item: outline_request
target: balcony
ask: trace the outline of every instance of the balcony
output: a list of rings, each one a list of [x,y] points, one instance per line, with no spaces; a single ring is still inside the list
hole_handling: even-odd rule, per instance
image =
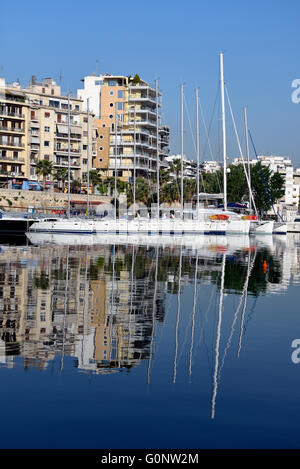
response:
[[[3,126],[0,126],[0,132],[10,133],[25,134],[25,129],[23,128],[11,128]]]
[[[55,146],[54,150],[56,153],[68,156],[69,152],[68,148],[59,148]],[[72,149],[71,147],[70,152],[70,156],[73,157],[80,157],[81,155],[81,150],[77,149]]]
[[[20,142],[15,142],[8,140],[4,140],[0,138],[0,146],[8,148],[16,148],[23,149],[25,145]]]
[[[26,175],[22,172],[15,172],[4,170],[3,171],[0,167],[0,176],[3,176],[17,178],[22,178]]]
[[[137,120],[134,122],[135,121],[129,121],[128,124],[130,125],[134,125],[135,122],[135,124],[137,126],[154,127],[156,128],[156,122],[154,121],[147,120],[143,120],[139,121]]]
[[[20,113],[9,111],[6,109],[0,109],[0,116],[6,116],[19,119],[25,119],[25,115]]]
[[[68,162],[64,162],[60,161],[59,162],[55,162],[54,165],[56,167],[68,168]],[[74,164],[74,162],[71,162],[70,164],[70,168],[73,169],[79,169],[82,167],[78,164]]]
[[[148,95],[144,95],[140,96],[134,94],[130,94],[128,98],[128,102],[149,102],[156,105],[156,97],[152,97]],[[159,104],[158,102],[158,106],[161,106],[160,102]]]
[[[0,155],[0,161],[9,162],[18,164],[24,164],[25,160],[25,158],[19,158],[21,157],[15,158],[12,156],[6,156]]]

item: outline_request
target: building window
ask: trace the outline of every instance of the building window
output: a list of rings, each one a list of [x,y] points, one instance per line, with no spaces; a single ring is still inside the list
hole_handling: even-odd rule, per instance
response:
[[[13,158],[16,159],[18,158],[18,153],[19,152],[15,151],[13,153]]]
[[[109,93],[111,96],[114,95],[114,91],[110,91],[110,93]]]
[[[80,109],[79,105],[75,105],[75,110],[77,111],[81,110]]]
[[[44,128],[45,133],[46,132],[50,132],[50,127],[46,126]]]
[[[50,146],[50,142],[48,141],[44,141],[44,145],[45,147],[49,147]]]
[[[99,158],[98,161],[101,162],[104,160],[101,158]]]
[[[54,95],[54,89],[51,89],[51,94]]]
[[[103,147],[101,145],[99,148],[100,151],[103,151]]]
[[[124,95],[124,94],[123,90],[118,90],[118,98],[122,99]]]
[[[103,123],[102,126],[104,129],[106,126],[106,124]]]
[[[50,155],[44,155],[44,159],[48,161],[50,160]]]
[[[101,81],[97,80],[95,80],[95,86],[100,86],[101,85]]]
[[[86,165],[87,165],[88,161],[87,159],[83,159],[83,164]]]
[[[118,102],[117,105],[117,109],[119,110],[123,110],[123,102]]]
[[[103,139],[103,135],[99,135],[99,138],[102,139]]]
[[[87,145],[84,144],[83,146],[83,150],[87,150]]]
[[[113,107],[114,105],[114,103],[110,103],[110,107]]]
[[[42,93],[45,94],[45,88],[42,88]]]
[[[52,107],[59,108],[59,103],[60,105],[59,101],[49,100],[49,106]]]
[[[50,118],[50,113],[49,112],[45,112],[45,118]]]
[[[114,116],[112,114],[108,117],[111,119],[113,119]]]
[[[87,123],[88,122],[88,118],[86,117],[84,117],[83,120],[84,123]]]

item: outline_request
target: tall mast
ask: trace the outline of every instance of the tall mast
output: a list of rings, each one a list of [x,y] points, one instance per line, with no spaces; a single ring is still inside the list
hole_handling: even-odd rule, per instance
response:
[[[159,97],[158,84],[158,80],[155,80],[156,90],[156,144],[157,164],[157,219],[159,222],[160,201],[160,196],[159,177],[160,164],[159,155],[159,111],[158,113],[159,107]]]
[[[221,93],[222,116],[222,124],[223,146],[223,178],[224,206],[224,210],[227,210],[227,178],[226,174],[227,170],[226,137],[226,132],[225,109],[224,86],[224,82],[223,59],[223,55],[224,54],[220,53],[220,71]]]
[[[199,108],[198,99],[199,101],[198,93],[198,89],[197,87],[195,91],[196,97],[196,149],[197,169],[197,216],[198,218],[199,210],[199,193],[200,189],[199,180],[199,171],[200,161],[199,142]]]
[[[71,178],[70,167],[70,126],[70,96],[68,93],[68,218],[70,218],[70,182]]]
[[[134,166],[133,185],[133,196],[134,212],[134,216],[135,218],[136,208],[136,106],[134,106],[134,162],[133,160]]]
[[[118,117],[117,110],[116,108],[115,121],[115,169],[114,188],[114,213],[115,221],[117,218],[117,137]]]
[[[181,217],[183,220],[183,164],[184,150],[183,131],[183,84],[181,84]]]
[[[90,148],[90,132],[89,105],[89,98],[87,98],[87,215],[89,215],[89,207],[90,203],[89,198],[89,193],[90,181],[89,168]]]
[[[159,219],[159,208],[160,204],[159,183],[159,171],[160,167],[159,154],[159,129],[158,125],[159,123],[158,118],[159,120],[158,109],[159,102],[158,93],[158,80],[155,80],[156,100],[156,174],[157,194],[157,222]]]
[[[248,165],[248,169],[249,189],[249,208],[251,211],[252,206],[251,193],[251,177],[250,162],[249,149],[248,132],[247,113],[246,107],[244,107],[244,120],[245,132],[246,152],[247,159]]]

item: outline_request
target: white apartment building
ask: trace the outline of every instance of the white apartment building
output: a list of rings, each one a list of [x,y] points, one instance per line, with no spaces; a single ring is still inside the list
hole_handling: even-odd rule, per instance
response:
[[[86,76],[81,80],[83,83],[83,89],[77,89],[77,98],[83,101],[83,106],[82,108],[86,113],[87,109],[87,103],[89,98],[89,111],[94,114],[95,118],[100,118],[101,110],[101,86],[103,83],[103,76],[97,76],[91,75],[93,76]]]

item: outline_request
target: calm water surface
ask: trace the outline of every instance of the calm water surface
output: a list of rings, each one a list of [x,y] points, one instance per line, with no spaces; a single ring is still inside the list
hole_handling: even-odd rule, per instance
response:
[[[1,448],[300,448],[300,350],[300,288],[300,238],[296,234],[275,238],[204,237],[197,239],[147,241],[98,238],[95,244],[85,246],[83,238],[62,240],[58,245],[53,238],[9,240],[2,240],[0,255],[0,354]]]

